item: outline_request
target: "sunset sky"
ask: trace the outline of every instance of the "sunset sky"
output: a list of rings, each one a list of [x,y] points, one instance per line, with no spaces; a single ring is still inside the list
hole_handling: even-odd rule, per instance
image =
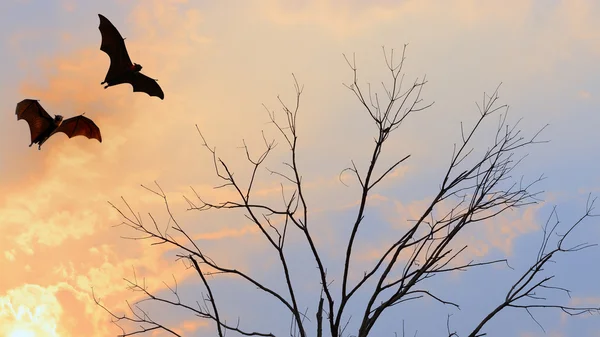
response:
[[[277,96],[292,106],[295,99],[292,72],[304,88],[298,119],[299,159],[318,246],[338,283],[348,232],[360,196],[356,183],[347,177],[348,188],[337,178],[353,159],[362,170],[368,165],[377,129],[355,97],[343,84],[352,82],[352,73],[342,56],[355,54],[360,81],[381,89],[380,82],[390,83],[381,46],[399,55],[408,42],[405,66],[407,82],[426,74],[428,82],[422,94],[425,103],[436,102],[431,108],[411,116],[384,146],[383,165],[411,153],[411,158],[375,189],[354,256],[356,278],[374,261],[386,239],[398,235],[434,195],[452,154],[452,144],[460,141],[460,121],[470,126],[479,118],[476,103],[499,86],[500,104],[508,104],[511,124],[519,120],[526,136],[549,124],[540,137],[551,142],[528,147],[526,159],[513,174],[515,179],[547,176],[537,187],[544,202],[518,211],[511,211],[467,233],[460,239],[470,247],[464,260],[506,258],[515,270],[499,265],[445,276],[430,284],[441,295],[461,303],[461,311],[428,299],[390,311],[373,331],[375,336],[401,336],[403,318],[407,336],[440,336],[446,333],[447,314],[451,314],[452,329],[464,335],[501,300],[510,286],[536,256],[542,237],[541,227],[556,204],[561,223],[566,227],[584,213],[587,195],[600,196],[600,2],[593,0],[484,1],[470,0],[246,0],[214,1],[194,0],[86,1],[6,0],[1,2],[0,126],[0,337],[116,336],[121,331],[110,323],[110,317],[93,302],[91,290],[110,308],[118,312],[140,297],[127,289],[123,278],[145,277],[148,285],[163,295],[175,276],[180,290],[194,303],[204,291],[197,276],[175,259],[176,249],[120,238],[133,232],[117,225],[123,220],[108,202],[125,209],[121,196],[150,224],[149,211],[165,227],[168,218],[162,199],[141,188],[158,182],[168,196],[172,212],[209,255],[225,265],[253,272],[277,285],[280,278],[278,262],[255,227],[240,212],[190,212],[183,196],[194,197],[190,186],[208,200],[219,202],[235,196],[231,190],[212,188],[222,183],[215,177],[211,154],[203,146],[195,125],[239,177],[245,180],[251,169],[241,148],[244,139],[255,156],[263,150],[262,132],[279,144],[265,166],[281,170],[287,155],[285,143],[270,122],[264,106],[281,114]],[[488,336],[561,336],[600,337],[600,315],[570,317],[557,310],[533,311],[546,333],[523,310],[505,310],[487,325]],[[109,57],[101,51],[98,12],[107,17],[124,36],[132,60],[143,65],[143,73],[157,79],[165,94],[165,100],[134,92],[128,84],[103,89],[102,82],[109,65]],[[563,294],[548,297],[558,304],[600,306],[600,247],[557,257],[545,272],[556,277],[553,284],[571,289],[571,298]],[[240,315],[243,325],[273,330],[278,336],[289,335],[290,316],[251,287],[216,277],[213,281],[231,323]],[[103,142],[56,134],[40,150],[31,146],[28,124],[15,118],[15,104],[26,98],[38,99],[47,112],[70,117],[84,113],[101,128]],[[318,296],[314,262],[304,254],[304,246],[292,241],[288,253],[296,268],[292,275],[305,297]],[[153,307],[153,314],[186,336],[216,336],[213,325],[189,315]],[[257,198],[280,206],[280,180],[262,169],[255,190]],[[571,238],[571,243],[600,243],[600,217],[584,221]],[[357,305],[349,325],[351,336],[362,311]],[[303,302],[313,319],[315,300]],[[481,131],[494,132],[495,120]]]

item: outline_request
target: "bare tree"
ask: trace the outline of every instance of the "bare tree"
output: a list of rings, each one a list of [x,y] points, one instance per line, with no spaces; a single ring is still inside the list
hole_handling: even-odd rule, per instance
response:
[[[112,315],[113,321],[123,328],[122,337],[160,329],[179,337],[176,331],[148,314],[142,305],[145,300],[160,303],[167,310],[181,308],[202,319],[213,322],[217,335],[275,336],[272,330],[254,331],[245,327],[239,320],[234,324],[227,323],[227,315],[220,311],[219,296],[213,290],[221,275],[229,275],[249,284],[276,300],[281,308],[292,316],[291,336],[368,336],[383,314],[399,304],[427,297],[451,307],[460,307],[456,300],[443,299],[423,285],[423,281],[437,275],[500,263],[508,265],[507,259],[462,263],[457,257],[465,254],[467,246],[455,245],[457,235],[508,210],[520,208],[537,203],[539,192],[533,190],[542,177],[527,183],[511,176],[524,157],[523,150],[537,142],[541,129],[530,137],[524,137],[517,123],[511,126],[507,121],[508,106],[498,104],[498,88],[478,105],[479,115],[472,127],[460,125],[461,139],[454,146],[447,168],[439,183],[439,189],[419,218],[415,219],[405,232],[401,232],[356,283],[348,277],[353,269],[352,257],[359,238],[358,233],[365,217],[369,196],[388,175],[410,158],[410,154],[394,154],[398,159],[386,168],[379,165],[386,141],[410,116],[431,106],[422,102],[421,93],[427,81],[423,77],[405,86],[403,72],[406,44],[400,62],[395,64],[393,52],[384,54],[391,82],[383,87],[383,95],[374,92],[369,84],[366,90],[359,84],[356,61],[345,58],[353,74],[352,83],[345,85],[354,95],[376,127],[375,142],[366,171],[360,172],[354,161],[342,173],[351,173],[361,187],[355,219],[348,227],[348,235],[341,279],[331,277],[311,230],[312,224],[297,156],[299,133],[297,125],[302,89],[294,76],[296,99],[292,107],[280,100],[285,118],[277,118],[275,113],[267,109],[271,121],[289,149],[289,161],[285,162],[286,171],[269,170],[272,176],[280,180],[284,207],[253,202],[253,188],[256,178],[276,144],[263,135],[265,150],[255,158],[244,141],[246,159],[253,166],[247,182],[237,180],[231,167],[221,159],[198,130],[203,145],[212,155],[215,174],[223,182],[218,188],[232,189],[237,194],[237,199],[214,202],[206,200],[192,189],[194,198],[184,197],[192,211],[240,209],[258,229],[277,258],[284,282],[284,291],[277,291],[251,274],[223,264],[207,256],[171,213],[166,195],[158,184],[153,188],[143,187],[163,200],[170,220],[166,227],[149,214],[150,224],[144,224],[123,198],[125,209],[110,204],[124,218],[122,223],[140,235],[129,239],[144,239],[156,244],[167,244],[179,249],[178,258],[196,271],[204,291],[201,300],[194,303],[182,301],[175,286],[165,284],[173,294],[172,298],[161,297],[149,291],[144,281],[125,279],[131,290],[143,293],[145,299],[130,306],[130,314],[117,314],[107,308],[95,297],[96,303]],[[598,313],[599,307],[575,307],[547,301],[541,293],[551,291],[570,293],[567,289],[550,284],[554,276],[544,272],[544,268],[556,254],[578,251],[593,246],[586,243],[568,247],[564,241],[585,219],[592,217],[595,199],[589,199],[582,216],[559,235],[559,222],[554,209],[542,230],[542,240],[534,263],[510,285],[497,291],[506,291],[505,299],[468,331],[451,331],[448,315],[448,336],[483,336],[486,324],[505,308],[521,309],[534,319],[532,309],[558,309],[570,315]],[[306,252],[314,262],[321,289],[313,308],[303,309],[298,300],[297,280],[291,278],[289,257],[286,253],[286,240],[292,231],[299,234],[308,246]],[[482,123],[494,116],[499,120],[492,140],[478,156],[474,142],[475,134],[482,131]],[[359,316],[351,318],[357,327],[356,331],[347,332],[349,302],[359,291],[368,294],[367,301],[359,307]],[[286,194],[284,186],[293,191]]]

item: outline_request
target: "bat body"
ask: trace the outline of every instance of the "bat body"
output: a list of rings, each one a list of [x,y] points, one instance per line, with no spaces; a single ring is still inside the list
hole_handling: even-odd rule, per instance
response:
[[[157,81],[141,73],[142,65],[132,62],[128,54],[124,41],[124,39],[115,27],[107,18],[100,14],[98,14],[100,21],[99,29],[101,33],[102,40],[100,49],[106,53],[110,58],[110,66],[104,81],[100,84],[106,84],[105,89],[111,86],[126,83],[131,84],[134,92],[144,92],[151,96],[156,96],[164,100],[164,94]]]
[[[29,125],[31,136],[31,141],[30,148],[33,144],[37,144],[40,151],[42,144],[48,140],[53,135],[59,132],[63,132],[70,138],[77,136],[85,136],[90,139],[96,139],[100,142],[102,142],[100,131],[94,122],[88,118],[82,115],[77,116],[64,120],[62,115],[57,115],[53,118],[47,113],[37,100],[29,99],[25,99],[17,104],[16,109],[17,120],[25,120]]]

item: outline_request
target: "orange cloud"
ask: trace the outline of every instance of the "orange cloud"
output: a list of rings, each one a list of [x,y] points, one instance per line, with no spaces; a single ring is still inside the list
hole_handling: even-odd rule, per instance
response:
[[[62,0],[61,6],[63,7],[61,8],[67,12],[72,12],[76,10],[77,6],[76,2],[73,0]]]
[[[263,1],[261,8],[267,18],[278,24],[287,25],[318,25],[339,36],[348,37],[354,35],[361,35],[374,30],[376,26],[397,20],[430,17],[435,16],[439,19],[431,21],[451,20],[453,24],[472,26],[491,20],[505,21],[509,20],[513,26],[522,24],[531,10],[532,1],[511,1],[509,6],[499,6],[495,4],[469,0],[451,1],[399,1],[382,0],[365,2],[357,1],[350,2],[335,0],[309,0],[297,1],[292,4],[278,0]]]
[[[23,97],[38,99],[50,114],[76,115],[84,112],[100,126],[103,137],[102,144],[80,137],[69,139],[63,135],[57,135],[44,144],[42,151],[27,148],[29,134],[25,123],[16,126],[21,151],[13,157],[10,169],[3,177],[3,194],[0,198],[0,228],[3,232],[0,244],[3,249],[0,269],[13,271],[0,280],[0,294],[3,305],[0,317],[3,336],[21,336],[30,333],[47,336],[79,336],[83,335],[108,336],[113,331],[105,312],[92,302],[90,290],[92,286],[107,305],[114,310],[125,309],[124,297],[135,300],[136,296],[125,289],[123,278],[132,276],[132,265],[157,289],[163,288],[162,280],[169,280],[174,272],[183,280],[190,273],[176,263],[172,270],[173,258],[164,259],[167,248],[147,249],[147,242],[125,241],[119,238],[120,229],[110,228],[119,222],[119,217],[106,201],[117,202],[120,195],[132,197],[145,194],[138,184],[151,182],[164,172],[175,173],[181,160],[173,160],[173,165],[161,167],[155,164],[156,149],[173,153],[177,156],[189,158],[187,151],[171,151],[178,143],[165,141],[175,134],[181,134],[181,121],[176,112],[184,110],[174,94],[169,101],[162,102],[132,91],[130,86],[125,85],[104,90],[100,84],[108,67],[108,57],[96,47],[76,49],[72,52],[40,57],[37,62],[39,73],[46,79],[42,83],[32,78],[22,81],[19,89]],[[192,54],[194,44],[209,42],[193,27],[201,20],[194,10],[181,14],[174,8],[161,15],[169,17],[169,34],[160,36],[164,43],[155,44],[146,38],[128,40],[129,51],[153,74],[161,75],[161,85],[168,87],[171,80],[166,74],[176,73],[175,68],[185,66],[185,62],[165,62],[164,58],[170,56],[175,59]],[[154,198],[142,204],[140,209],[162,203]],[[213,239],[231,235],[213,232],[203,239]],[[164,111],[170,111],[173,118],[164,118]],[[190,322],[184,329],[191,332],[194,327]],[[173,53],[184,52],[178,55],[165,55],[165,51]],[[194,135],[193,123],[187,133]],[[148,52],[140,55],[138,48]],[[178,39],[189,34],[189,39]],[[14,38],[15,48],[19,39]]]
[[[592,95],[589,91],[585,90],[581,90],[577,93],[577,97],[584,100],[590,99],[592,96]]]
[[[0,333],[4,336],[59,336],[64,337],[79,336],[90,331],[95,331],[103,335],[112,332],[102,320],[94,319],[93,313],[97,314],[97,309],[89,303],[88,295],[84,292],[77,290],[65,283],[61,282],[55,285],[44,287],[32,284],[25,284],[17,288],[8,290],[5,296],[0,297]]]
[[[506,256],[511,256],[514,242],[520,236],[539,230],[540,226],[536,219],[538,212],[542,204],[527,207],[517,211],[505,212],[485,222],[467,226],[459,233],[448,247],[456,252],[463,247],[468,246],[460,255],[456,257],[451,265],[465,264],[472,260],[476,262],[484,262],[493,249],[498,249]],[[382,214],[385,220],[390,225],[388,229],[385,224],[378,224],[377,229],[386,232],[385,238],[381,238],[367,242],[363,241],[356,248],[356,260],[362,267],[356,266],[353,278],[361,278],[364,268],[369,268],[372,263],[380,258],[395,240],[414,224],[413,220],[419,219],[424,211],[429,205],[432,198],[427,198],[411,202],[407,204],[385,198],[375,198],[382,201],[378,203],[370,203],[371,207],[376,208],[378,213]],[[443,202],[438,204],[434,212],[437,216],[448,213],[453,205],[447,202]],[[413,252],[410,248],[401,252],[399,259],[406,260],[411,257]],[[425,258],[425,251],[417,259],[422,262]],[[387,231],[396,231],[396,235],[391,234]],[[395,206],[390,208],[391,203]]]

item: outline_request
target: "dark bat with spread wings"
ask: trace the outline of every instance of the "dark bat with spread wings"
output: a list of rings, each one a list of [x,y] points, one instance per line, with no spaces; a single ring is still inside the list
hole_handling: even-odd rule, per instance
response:
[[[141,73],[142,66],[136,63],[132,63],[127,51],[123,38],[116,28],[107,18],[100,14],[98,14],[100,21],[99,29],[101,33],[102,40],[100,49],[110,56],[110,66],[104,81],[100,84],[106,84],[105,89],[111,86],[126,83],[131,84],[134,92],[144,92],[151,96],[156,96],[164,100],[164,94],[157,81]]]
[[[37,142],[39,151],[43,143],[53,135],[59,132],[63,132],[70,138],[77,136],[85,136],[90,139],[96,139],[100,142],[102,142],[100,131],[97,125],[90,119],[82,115],[63,120],[63,116],[57,115],[53,118],[47,113],[37,100],[29,99],[25,99],[17,104],[16,109],[17,120],[24,119],[29,125],[31,136],[31,142],[30,147]]]

